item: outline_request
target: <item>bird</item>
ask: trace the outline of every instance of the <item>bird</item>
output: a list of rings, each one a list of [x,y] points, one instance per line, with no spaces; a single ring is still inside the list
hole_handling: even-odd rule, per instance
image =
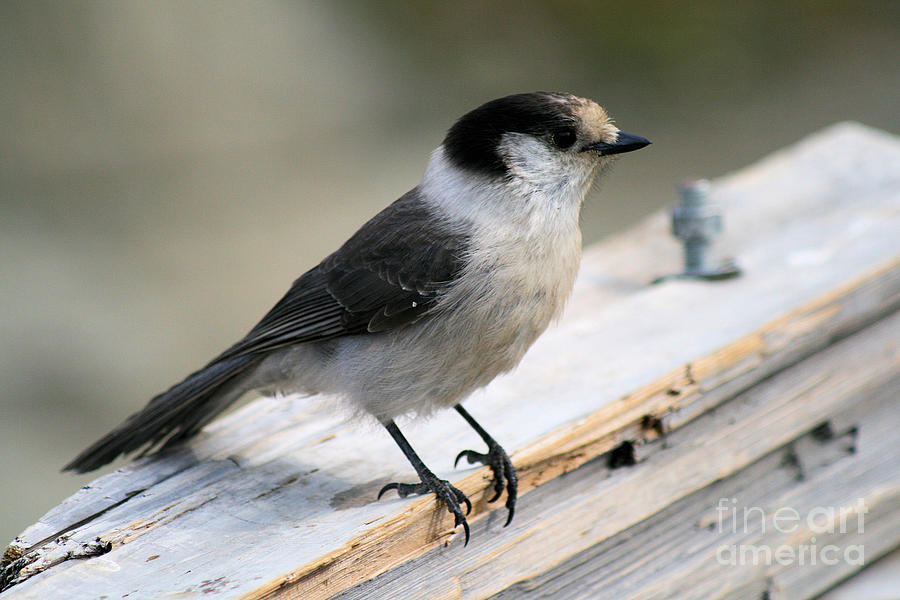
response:
[[[519,481],[509,455],[460,403],[474,391],[515,367],[535,340],[560,315],[574,285],[581,257],[580,209],[593,182],[619,155],[651,144],[646,138],[619,130],[603,108],[592,100],[561,92],[517,93],[489,101],[460,117],[431,154],[421,182],[368,221],[337,250],[299,277],[266,315],[244,337],[201,368],[150,400],[147,405],[75,457],[63,470],[87,473],[131,452],[160,453],[184,443],[245,393],[330,394],[341,398],[354,412],[374,419],[387,430],[418,475],[418,483],[388,483],[377,496],[393,490],[401,497],[433,493],[454,518],[454,529],[462,526],[468,544],[471,502],[458,488],[436,476],[423,462],[395,423],[400,417],[426,417],[441,409],[453,408],[482,438],[487,451],[463,450],[455,459],[487,465],[492,473],[493,503],[506,491],[507,526],[514,519]]]

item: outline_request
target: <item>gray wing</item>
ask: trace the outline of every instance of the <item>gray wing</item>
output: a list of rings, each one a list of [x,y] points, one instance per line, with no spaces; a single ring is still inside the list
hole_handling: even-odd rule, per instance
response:
[[[372,218],[337,251],[298,279],[287,293],[244,338],[220,356],[214,362],[237,356],[259,353],[292,344],[328,339],[346,335],[382,332],[409,324],[421,318],[434,304],[437,294],[459,275],[468,247],[468,237],[450,231],[420,199],[418,191],[414,189]]]

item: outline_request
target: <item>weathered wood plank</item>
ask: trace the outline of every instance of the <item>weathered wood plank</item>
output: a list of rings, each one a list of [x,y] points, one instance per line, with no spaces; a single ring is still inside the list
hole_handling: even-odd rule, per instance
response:
[[[714,284],[675,282],[649,287],[645,282],[676,267],[680,251],[668,238],[660,215],[635,230],[588,252],[573,302],[562,323],[540,340],[515,374],[497,381],[468,405],[514,455],[525,492],[516,521],[504,531],[486,503],[487,471],[472,470],[456,484],[473,498],[473,542],[463,551],[446,515],[431,499],[373,502],[378,487],[390,479],[408,477],[409,468],[383,432],[345,422],[326,399],[262,399],[211,425],[190,449],[161,460],[139,461],[96,481],[52,511],[13,542],[12,553],[28,553],[39,560],[59,547],[52,542],[61,530],[76,544],[100,538],[112,544],[112,552],[89,560],[70,560],[34,576],[3,595],[18,598],[67,597],[72,589],[142,597],[214,591],[224,597],[328,597],[422,556],[449,552],[445,559],[506,585],[515,580],[476,566],[518,539],[533,539],[535,527],[549,540],[558,521],[529,511],[538,498],[570,480],[563,476],[626,440],[652,445],[659,432],[683,427],[715,405],[840,337],[895,310],[900,300],[900,145],[890,136],[854,125],[836,126],[717,184],[714,193],[726,211],[731,249],[748,272],[742,279]],[[646,497],[637,483],[619,489],[602,506],[628,503],[634,512],[611,512],[597,535],[609,537],[689,493],[704,481],[685,457],[678,474],[655,471],[656,477],[676,479],[662,498]],[[410,436],[426,462],[438,468],[478,439],[451,414],[412,429]],[[744,453],[726,440],[718,476],[727,476],[767,449],[755,446]],[[480,587],[448,578],[433,589],[453,598]],[[814,412],[793,414],[792,423],[820,416]],[[578,515],[590,515],[590,502],[585,500]],[[674,484],[691,477],[699,478],[685,488]],[[442,476],[459,480],[459,473],[437,470]],[[591,492],[607,497],[602,485]]]
[[[729,532],[710,531],[706,524],[715,522],[718,498],[740,497],[741,506],[762,506],[769,521],[773,511],[785,505],[807,513],[812,506],[846,506],[858,497],[866,498],[868,535],[861,538],[875,557],[900,543],[900,445],[892,427],[900,426],[900,410],[895,399],[900,388],[900,312],[778,374],[686,426],[640,448],[638,466],[611,471],[604,461],[594,461],[534,491],[523,517],[529,522],[516,535],[465,561],[449,560],[444,549],[435,549],[411,563],[335,597],[347,600],[373,597],[376,592],[398,600],[419,598],[422,590],[454,581],[462,598],[509,597],[546,588],[537,598],[717,598],[748,586],[765,588],[769,580],[793,582],[790,568],[736,568],[718,563],[715,551],[724,544],[797,545],[814,536],[807,527],[790,535],[757,530]],[[854,416],[855,433],[850,440],[833,439],[838,458],[793,442],[833,418],[846,423],[847,405],[872,409]],[[784,598],[810,598],[828,587],[817,587],[830,580],[820,572],[801,571],[807,589],[795,584]],[[741,491],[724,490],[717,482],[728,476]],[[761,483],[767,470],[778,472],[768,483]],[[586,586],[584,570],[593,572],[594,583]],[[847,573],[831,573],[832,585]],[[567,586],[573,595],[561,594]],[[662,571],[666,576],[647,576]]]
[[[809,434],[769,454],[738,473],[702,489],[640,523],[571,558],[539,577],[520,582],[495,597],[500,598],[521,597],[525,592],[529,598],[748,598],[795,599],[813,597],[859,567],[842,560],[836,565],[810,564],[809,554],[804,565],[799,565],[799,546],[817,544],[820,549],[830,543],[845,551],[849,546],[864,545],[866,565],[900,541],[900,479],[897,475],[900,455],[895,429],[900,423],[896,402],[900,389],[900,380],[896,379],[874,393],[856,399],[855,406],[866,405],[854,418],[855,428],[824,438],[819,432]],[[740,556],[729,553],[732,546],[776,549],[786,544],[798,551],[793,564],[739,564]],[[811,529],[805,518],[815,509],[834,509],[838,515],[841,507],[848,508],[849,522],[845,536]],[[795,510],[805,519],[792,531],[774,529],[773,516],[778,509]],[[704,421],[720,418],[710,414],[689,425],[679,437],[703,430]],[[850,512],[861,497],[865,503],[864,528],[858,531],[857,512]],[[719,514],[716,510],[723,498],[725,507],[737,507],[737,525],[732,528],[731,513]],[[743,507],[750,507],[749,528],[743,529]],[[817,526],[823,523],[821,514],[813,520]],[[656,449],[663,455],[671,449]],[[733,555],[738,565],[729,564]]]
[[[867,567],[861,572],[854,575],[829,591],[816,600],[862,600],[889,599],[894,592],[900,588],[900,547],[893,552]]]

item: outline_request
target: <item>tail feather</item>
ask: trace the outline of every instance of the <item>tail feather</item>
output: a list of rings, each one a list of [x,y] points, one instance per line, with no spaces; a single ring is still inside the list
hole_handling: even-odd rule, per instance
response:
[[[206,423],[228,407],[238,396],[227,396],[220,393],[222,386],[258,361],[258,356],[244,355],[225,360],[213,362],[152,399],[143,409],[129,417],[120,425],[83,451],[62,469],[82,473],[94,470],[112,461],[118,457],[145,447],[143,454],[151,452],[162,442],[166,440],[162,447],[166,448],[193,435]]]

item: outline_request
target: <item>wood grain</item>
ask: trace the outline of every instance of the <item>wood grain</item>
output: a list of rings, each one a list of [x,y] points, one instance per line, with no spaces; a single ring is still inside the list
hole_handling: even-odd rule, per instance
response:
[[[604,461],[594,461],[535,491],[523,517],[531,523],[518,535],[474,560],[454,561],[436,549],[417,561],[416,568],[391,572],[336,597],[347,600],[373,597],[377,591],[390,590],[390,598],[413,599],[434,580],[457,579],[463,591],[459,598],[508,597],[545,586],[554,591],[542,597],[555,598],[562,583],[589,598],[624,598],[628,590],[642,598],[717,598],[760,578],[753,570],[718,564],[714,551],[723,544],[783,545],[789,537],[776,531],[710,532],[706,524],[715,523],[717,499],[739,495],[752,506],[763,505],[770,521],[774,510],[786,505],[806,514],[812,506],[844,506],[863,496],[869,509],[867,524],[877,521],[883,526],[872,530],[859,543],[867,543],[873,559],[900,541],[890,530],[900,526],[900,446],[892,429],[900,425],[900,408],[896,404],[900,364],[900,313],[895,315],[779,373],[678,430],[644,446],[635,467],[610,470]],[[856,430],[849,446],[834,435],[841,475],[835,480],[821,444],[803,445],[812,430],[845,412],[848,405],[873,409],[853,416]],[[778,466],[777,488],[760,495],[754,486],[761,476],[755,463],[761,461],[771,469],[774,459]],[[596,569],[593,585],[586,586],[574,564],[581,564],[588,553]],[[677,526],[672,536],[655,515],[665,513],[668,523],[694,515],[689,527]],[[600,567],[606,561],[630,564],[631,577]],[[742,493],[723,496],[721,480],[737,481]],[[697,570],[715,582],[719,593],[696,583]],[[815,535],[807,528],[793,532],[795,546]],[[810,597],[825,587],[805,591],[785,598]],[[639,549],[634,529],[641,528],[640,543],[657,550]],[[647,577],[660,569],[671,573],[665,578]],[[778,573],[777,564],[763,579]],[[624,553],[618,544],[626,542],[629,550]],[[821,573],[813,575],[813,582],[821,582]]]

